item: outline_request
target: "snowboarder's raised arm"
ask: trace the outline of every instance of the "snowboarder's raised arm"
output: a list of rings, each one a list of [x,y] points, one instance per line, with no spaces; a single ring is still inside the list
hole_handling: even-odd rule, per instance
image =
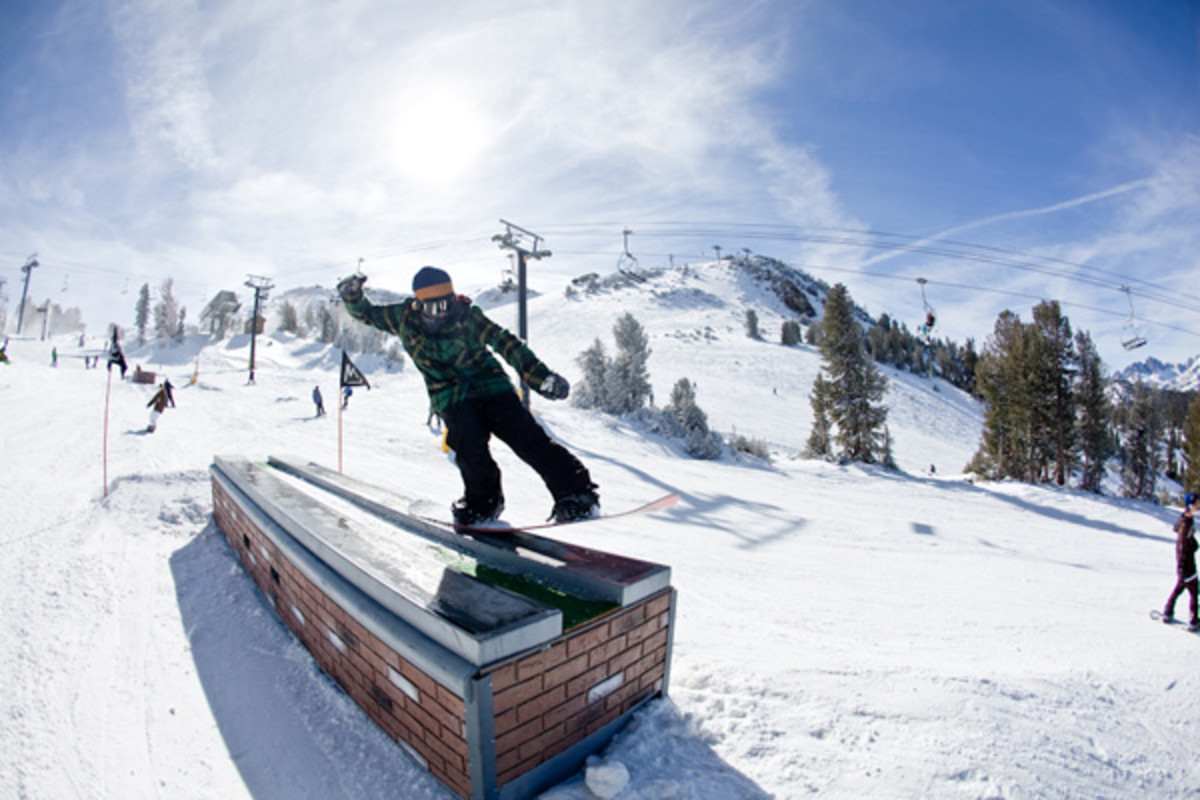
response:
[[[347,311],[351,317],[364,323],[396,335],[400,333],[404,306],[408,302],[407,298],[398,303],[383,305],[372,304],[366,297],[362,287],[366,280],[366,276],[357,273],[338,282],[337,290]]]

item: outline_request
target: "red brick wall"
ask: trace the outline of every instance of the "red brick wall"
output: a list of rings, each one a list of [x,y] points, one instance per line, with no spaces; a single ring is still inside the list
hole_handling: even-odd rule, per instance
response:
[[[646,699],[662,691],[666,670],[672,589],[668,588],[637,604],[606,615],[571,632],[535,654],[520,656],[486,670],[492,677],[498,785],[503,786],[590,735]]]
[[[472,795],[464,700],[414,666],[362,626],[279,553],[272,541],[261,532],[213,479],[214,511],[215,520],[257,585],[274,606],[281,619],[314,656],[322,669],[382,728],[453,791],[465,798]]]

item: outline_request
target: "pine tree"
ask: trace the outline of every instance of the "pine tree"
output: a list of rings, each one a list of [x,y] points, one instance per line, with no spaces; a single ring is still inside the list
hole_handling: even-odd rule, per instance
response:
[[[1032,348],[1036,355],[1032,366],[1035,373],[1037,458],[1038,479],[1050,479],[1049,465],[1053,464],[1053,482],[1063,487],[1075,461],[1076,442],[1075,433],[1075,407],[1071,384],[1076,358],[1069,319],[1062,315],[1058,301],[1043,301],[1033,308],[1033,323],[1028,330],[1034,341]]]
[[[830,420],[829,393],[829,386],[822,373],[818,373],[810,393],[810,403],[813,414],[813,421],[804,452],[805,458],[827,458],[831,457],[832,433],[832,425]]]
[[[1109,428],[1112,413],[1107,394],[1107,382],[1103,375],[1101,359],[1088,332],[1081,331],[1075,335],[1079,369],[1075,379],[1074,391],[1077,411],[1076,429],[1079,441],[1082,464],[1080,479],[1080,488],[1093,493],[1100,493],[1106,470],[1106,463],[1112,452]],[[1196,420],[1200,426],[1200,414]]]
[[[709,429],[706,414],[697,406],[694,385],[686,378],[680,378],[673,388],[669,404],[664,411],[674,418],[685,441],[685,450],[695,458],[706,459],[715,459],[721,455],[721,438]]]
[[[607,373],[606,398],[608,412],[619,414],[630,413],[643,407],[651,391],[647,366],[649,355],[648,340],[641,325],[628,311],[615,324],[613,330],[617,351]]]
[[[318,337],[319,341],[326,343],[334,343],[338,337],[339,325],[337,320],[327,305],[321,305],[318,312],[318,318],[317,323],[319,332]]]
[[[1119,415],[1121,434],[1120,453],[1122,460],[1122,487],[1124,497],[1153,501],[1158,473],[1162,467],[1158,446],[1161,433],[1154,393],[1151,388],[1139,381],[1132,388],[1131,394]]]
[[[745,329],[748,337],[755,340],[761,339],[761,335],[759,327],[759,322],[757,313],[752,309],[747,309],[745,316]]]
[[[294,335],[299,334],[300,330],[299,321],[299,315],[294,305],[289,301],[284,301],[281,306],[280,311],[280,330]]]
[[[161,284],[159,301],[154,308],[154,325],[155,339],[165,341],[173,337],[178,325],[178,307],[177,302],[173,295],[173,279],[168,278]]]
[[[795,346],[801,343],[802,339],[801,327],[799,322],[794,320],[787,320],[782,323],[781,332],[781,343],[786,346]]]
[[[867,355],[863,330],[855,317],[853,303],[845,286],[837,283],[827,294],[820,343],[823,365],[829,376],[829,416],[835,427],[834,439],[840,448],[839,457],[845,460],[875,464],[883,459],[883,430],[887,415],[887,407],[880,404],[886,389],[886,380]]]
[[[581,408],[589,409],[596,408],[604,409],[607,405],[607,390],[609,361],[602,342],[598,337],[592,345],[578,356],[576,361],[582,372],[582,379],[572,392],[573,404]]]
[[[146,341],[146,335],[150,318],[151,309],[150,294],[150,289],[148,283],[144,283],[139,292],[139,297],[135,307],[135,325],[138,335],[138,342],[143,345]]]
[[[967,469],[990,478],[1023,476],[1023,425],[1020,402],[1023,379],[1020,357],[1023,340],[1023,327],[1015,314],[1006,310],[997,317],[993,331],[977,361],[975,376],[976,390],[985,407],[980,446]]]
[[[1185,492],[1200,492],[1200,394],[1196,394],[1189,405],[1188,412],[1183,431],[1183,442],[1182,446],[1184,458],[1186,462],[1184,473],[1183,486]]]

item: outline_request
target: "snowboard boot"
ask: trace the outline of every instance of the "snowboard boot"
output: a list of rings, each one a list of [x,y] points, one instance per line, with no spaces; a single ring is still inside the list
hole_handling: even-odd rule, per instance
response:
[[[499,495],[484,502],[471,502],[465,497],[459,499],[452,504],[451,511],[455,524],[460,525],[475,525],[497,519],[504,509],[504,501],[503,496]]]
[[[549,519],[559,523],[572,522],[593,517],[599,515],[599,499],[594,486],[585,492],[576,494],[567,495],[556,500]]]

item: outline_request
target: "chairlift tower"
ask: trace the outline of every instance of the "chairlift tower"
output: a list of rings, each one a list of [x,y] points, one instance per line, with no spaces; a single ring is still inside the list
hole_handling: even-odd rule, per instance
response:
[[[17,334],[20,335],[22,328],[24,311],[28,290],[29,281],[32,270],[40,265],[35,253],[28,257],[27,261],[20,269],[25,275],[21,302],[19,308]]]
[[[255,299],[251,327],[251,345],[249,365],[249,384],[255,384],[255,364],[256,342],[259,314],[262,302],[266,300],[269,290],[275,286],[268,278],[250,275],[245,285],[253,289],[255,293]]]
[[[505,232],[492,236],[492,241],[497,242],[500,248],[513,251],[517,258],[518,298],[518,335],[523,341],[528,342],[527,304],[527,259],[539,260],[552,255],[549,250],[540,248],[542,237],[501,218],[500,223],[505,226]],[[529,388],[522,379],[521,384],[522,399],[527,409],[530,405]]]

